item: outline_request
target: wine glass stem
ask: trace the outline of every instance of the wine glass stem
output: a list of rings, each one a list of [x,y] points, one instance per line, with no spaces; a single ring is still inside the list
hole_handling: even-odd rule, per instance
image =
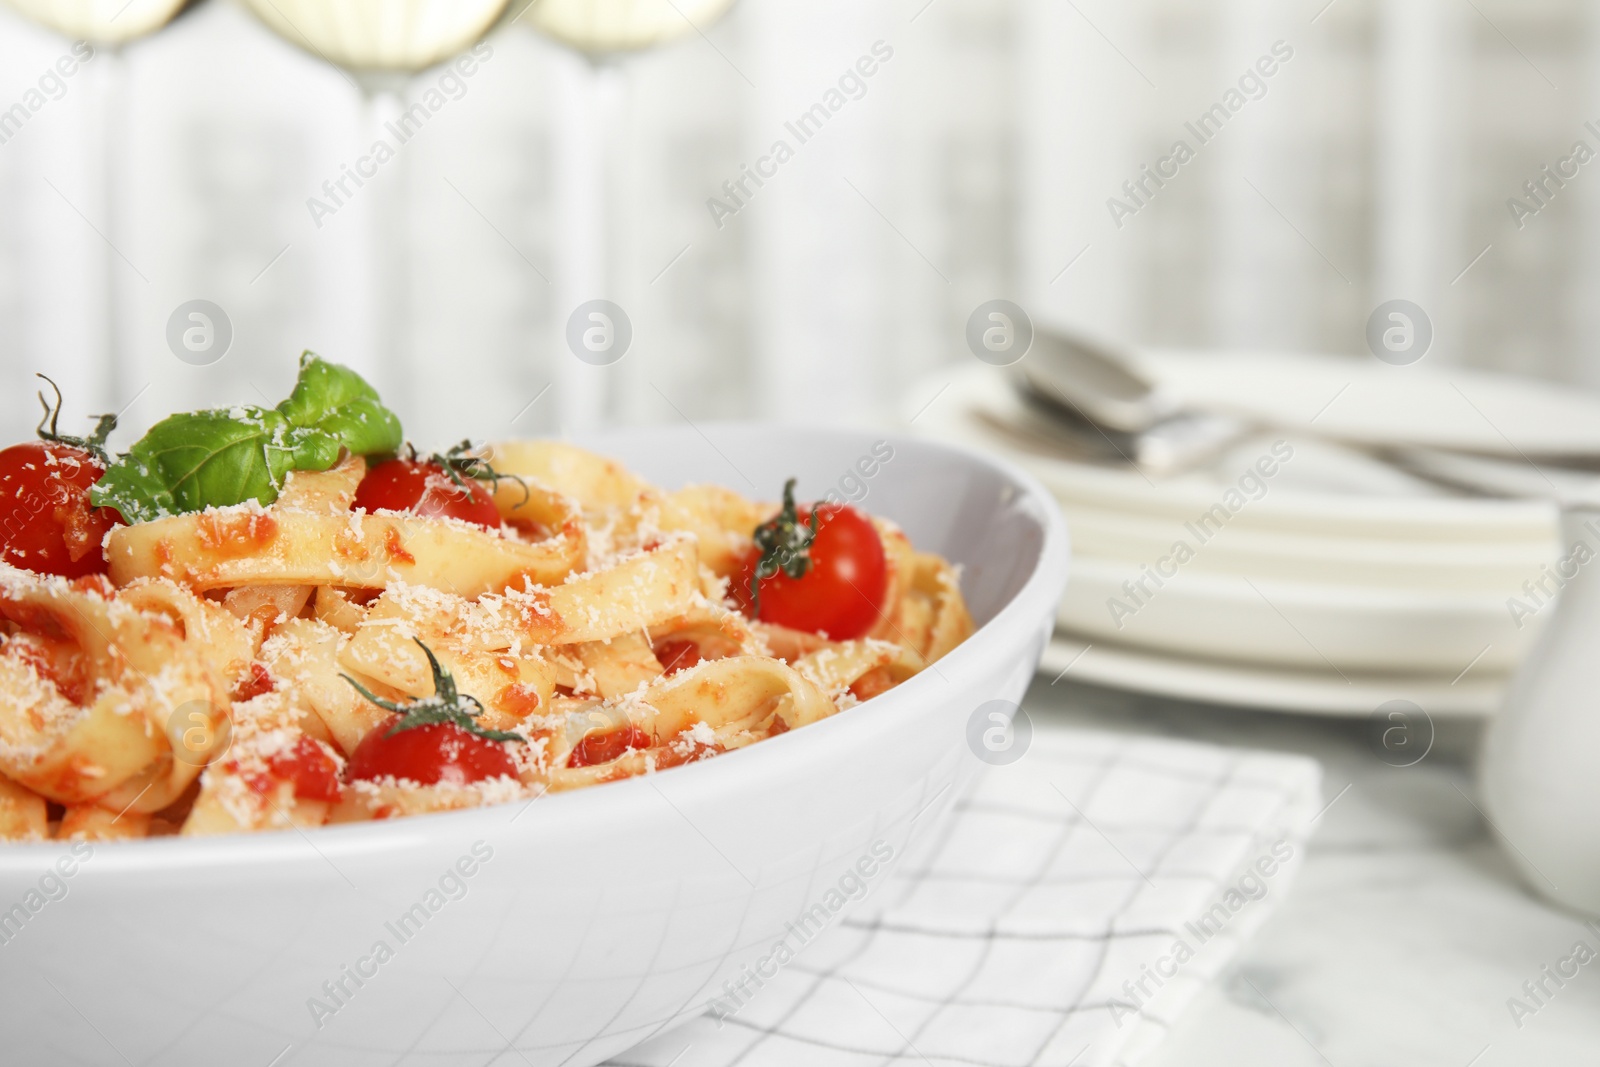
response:
[[[581,362],[565,346],[566,319],[579,304],[597,298],[616,299],[610,268],[614,242],[613,181],[625,102],[625,80],[620,70],[575,56],[564,57],[558,73],[558,93],[561,100],[557,121],[554,203],[558,205],[558,258],[556,324],[561,334],[555,361],[563,431],[582,431],[602,424],[606,409],[606,369]]]
[[[103,47],[105,71],[101,99],[100,178],[103,185],[103,214],[107,245],[114,250],[122,239],[119,206],[119,170],[126,162],[126,128],[129,118],[127,103],[128,82],[126,61],[119,43]],[[104,255],[105,269],[105,401],[112,410],[124,403],[123,393],[129,376],[128,353],[123,329],[127,314],[127,299],[122,272],[127,269],[115,254]]]

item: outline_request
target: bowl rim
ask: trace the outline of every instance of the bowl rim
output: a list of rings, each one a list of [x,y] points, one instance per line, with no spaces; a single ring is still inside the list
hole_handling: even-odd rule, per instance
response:
[[[971,464],[1012,483],[1033,506],[1027,510],[1039,521],[1042,537],[1031,570],[1015,593],[965,641],[938,661],[943,671],[926,670],[871,701],[872,714],[846,716],[851,709],[776,738],[708,760],[589,788],[542,794],[529,800],[341,825],[278,829],[202,837],[92,842],[93,868],[101,876],[119,871],[167,873],[189,870],[332,863],[333,858],[355,859],[394,853],[446,839],[467,841],[504,828],[535,802],[572,824],[610,820],[637,808],[636,798],[666,779],[685,802],[741,788],[736,779],[761,775],[764,760],[798,765],[819,759],[846,731],[858,737],[897,731],[922,714],[932,689],[992,672],[983,665],[1018,651],[1018,630],[1053,627],[1056,608],[1066,582],[1071,547],[1067,522],[1054,498],[1035,476],[1005,458],[898,428],[878,430],[817,426],[786,422],[710,421],[683,426],[621,427],[573,435],[574,442],[603,453],[605,441],[665,432],[705,437],[707,431],[800,433],[838,439],[885,440],[937,458]],[[40,875],[55,858],[72,855],[82,841],[0,842],[0,875]],[[522,832],[542,825],[535,819]]]

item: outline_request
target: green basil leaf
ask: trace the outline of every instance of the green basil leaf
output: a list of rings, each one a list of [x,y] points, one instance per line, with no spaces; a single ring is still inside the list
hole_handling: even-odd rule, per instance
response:
[[[90,489],[90,502],[97,507],[107,506],[115,508],[127,522],[142,522],[177,513],[179,509],[158,466],[146,457],[128,454],[109,466],[106,472]]]
[[[377,400],[359,399],[346,404],[339,410],[324,417],[313,427],[307,428],[333,440],[355,454],[364,456],[395,452],[400,448],[402,441],[402,429],[398,418]]]
[[[173,415],[155,425],[128,454],[113,464],[91,490],[92,503],[116,507],[128,521],[146,521],[169,514],[201,510],[212,504],[236,504],[252,498],[266,504],[275,499],[287,471],[292,468],[296,453],[287,420],[276,411],[253,406]]]
[[[313,426],[325,417],[338,411],[342,405],[358,399],[377,400],[377,394],[367,382],[348,368],[322,360],[307,350],[301,357],[297,382],[289,397],[276,407],[295,426]]]
[[[354,454],[369,455],[396,451],[402,442],[402,430],[398,418],[383,405],[376,391],[359,375],[345,367],[325,361],[308,351],[302,354],[299,379],[290,397],[276,407],[294,427],[320,431]]]
[[[289,470],[328,470],[344,449],[363,455],[394,451],[401,443],[400,420],[383,406],[371,386],[349,369],[324,361],[308,352],[302,357],[299,380],[291,396],[275,409],[246,406],[173,415],[160,422],[113,464],[90,491],[93,505],[114,507],[130,522],[147,521],[167,515],[256,500],[264,505],[275,501]]]

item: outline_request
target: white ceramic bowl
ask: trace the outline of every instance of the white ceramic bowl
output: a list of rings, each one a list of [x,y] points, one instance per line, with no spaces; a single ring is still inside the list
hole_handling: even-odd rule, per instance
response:
[[[312,831],[95,845],[85,858],[55,844],[0,847],[1,1046],[13,1063],[334,1065],[593,1064],[704,1010],[743,969],[770,955],[789,923],[839,889],[883,883],[875,858],[929,832],[977,763],[965,741],[968,719],[987,700],[1019,700],[1049,635],[1069,560],[1065,520],[1040,484],[1007,464],[937,444],[893,438],[894,457],[867,479],[855,471],[875,435],[754,425],[684,426],[600,435],[583,441],[664,486],[711,480],[771,499],[792,474],[807,498],[840,484],[865,486],[864,507],[900,522],[918,545],[957,560],[979,631],[932,669],[865,705],[791,734],[690,767],[516,805]]]

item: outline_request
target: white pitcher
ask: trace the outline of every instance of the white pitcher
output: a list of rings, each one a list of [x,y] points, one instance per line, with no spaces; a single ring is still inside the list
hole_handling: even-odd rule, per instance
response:
[[[1561,519],[1561,560],[1553,569],[1565,583],[1556,601],[1539,609],[1552,615],[1514,678],[1506,698],[1485,739],[1479,774],[1481,795],[1489,817],[1511,861],[1531,888],[1566,908],[1600,916],[1600,500],[1564,504]]]

